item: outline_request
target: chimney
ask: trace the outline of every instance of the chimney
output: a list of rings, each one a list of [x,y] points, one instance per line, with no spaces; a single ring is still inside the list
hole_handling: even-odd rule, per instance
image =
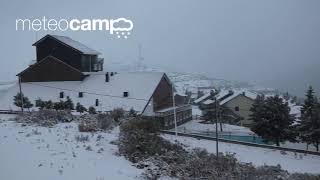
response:
[[[115,74],[112,72],[110,72],[110,76],[113,76]]]
[[[109,74],[108,71],[105,75],[105,82],[109,82]]]
[[[243,91],[242,94],[244,97],[246,95],[245,91]]]

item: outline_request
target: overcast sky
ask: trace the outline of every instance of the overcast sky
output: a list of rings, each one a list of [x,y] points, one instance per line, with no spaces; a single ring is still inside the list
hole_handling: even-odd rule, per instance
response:
[[[30,0],[26,1],[1,0],[0,5],[1,35],[0,44],[1,54],[0,81],[13,80],[16,74],[27,66],[30,60],[35,59],[35,50],[31,45],[37,39],[48,33],[69,36],[101,52],[107,61],[124,62],[131,62],[137,59],[138,45],[142,43],[143,49],[144,63],[151,67],[161,68],[170,71],[188,72],[203,74],[211,77],[255,83],[267,87],[276,88],[299,95],[303,95],[307,85],[313,85],[318,92],[320,89],[320,0],[231,0],[161,0],[95,1],[69,1],[65,0],[35,1]],[[44,16],[57,19],[114,18],[124,17],[132,20],[134,24],[132,35],[126,40],[120,40],[105,32],[49,32],[42,31],[37,34],[33,32],[15,31],[15,19],[20,18],[40,19]]]

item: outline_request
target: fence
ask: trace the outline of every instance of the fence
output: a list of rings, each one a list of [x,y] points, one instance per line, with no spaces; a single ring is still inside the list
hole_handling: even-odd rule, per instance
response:
[[[218,138],[219,141],[227,143],[243,145],[255,147],[265,148],[270,149],[288,151],[297,153],[301,153],[315,155],[320,156],[320,152],[309,151],[298,149],[289,148],[274,146],[262,144],[253,143],[238,141],[226,139],[220,138]],[[178,132],[178,134],[179,136],[190,137],[198,139],[212,140],[214,141],[217,139],[214,137],[200,135],[185,133]],[[162,133],[174,135],[175,133],[174,131],[162,130]]]

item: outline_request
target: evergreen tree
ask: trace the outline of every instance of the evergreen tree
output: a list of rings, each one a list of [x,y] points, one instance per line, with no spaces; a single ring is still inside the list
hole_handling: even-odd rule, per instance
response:
[[[35,107],[38,107],[39,109],[43,109],[45,105],[45,102],[43,101],[39,98],[35,101]]]
[[[137,115],[137,113],[132,107],[129,112],[129,116],[132,117],[136,117]]]
[[[16,105],[18,107],[22,107],[22,105],[21,98],[23,102],[23,108],[27,108],[29,111],[33,106],[33,105],[28,98],[29,97],[27,97],[20,93],[17,93],[15,97],[14,95],[14,105]]]
[[[255,132],[259,131],[259,129],[262,129],[264,125],[264,123],[262,123],[263,117],[262,113],[264,112],[264,105],[265,99],[264,95],[257,95],[257,96],[253,103],[251,109],[250,107],[251,114],[249,115],[250,117],[249,119],[253,121],[251,128],[252,131]]]
[[[96,109],[92,106],[90,106],[88,110],[89,114],[96,114]]]
[[[64,110],[65,108],[65,102],[61,100],[59,101],[61,102],[56,102],[53,104],[53,108],[56,110]]]
[[[303,106],[301,110],[301,121],[299,126],[300,136],[301,140],[309,145],[309,144],[313,144],[317,149],[318,152],[319,150],[320,136],[320,114],[319,104],[317,100],[317,98],[314,94],[314,89],[310,86],[306,94],[306,98],[304,102]]]
[[[294,117],[290,115],[290,109],[288,103],[284,103],[282,98],[278,96],[269,97],[262,102],[258,102],[262,99],[256,101],[256,102],[252,108],[252,113],[251,117],[254,122],[251,130],[257,134],[267,141],[275,142],[277,146],[280,146],[280,142],[289,141],[295,142],[296,138],[296,133],[292,125],[294,120]]]
[[[44,101],[44,108],[49,109],[53,109],[54,103],[50,100],[46,101]]]
[[[80,114],[88,110],[84,107],[84,106],[79,103],[77,103],[76,106],[76,111],[80,113]]]
[[[70,97],[68,96],[67,95],[67,99],[64,103],[64,109],[70,110],[74,110],[74,105]]]

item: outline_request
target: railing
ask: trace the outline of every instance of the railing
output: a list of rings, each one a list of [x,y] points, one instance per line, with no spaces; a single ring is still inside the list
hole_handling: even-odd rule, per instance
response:
[[[172,108],[171,108],[167,110],[162,112],[157,112],[156,111],[155,116],[162,117],[172,115],[174,113],[174,109]],[[187,105],[180,106],[176,106],[175,109],[176,113],[185,111],[190,110],[192,109],[191,105],[187,104]]]
[[[290,148],[274,146],[270,145],[253,143],[246,142],[233,140],[226,139],[222,138],[218,138],[219,141],[227,143],[243,145],[255,147],[271,149],[277,150],[288,151],[297,153],[301,153],[315,155],[320,156],[320,152],[310,151],[299,149]],[[184,133],[178,132],[178,136],[190,137],[198,139],[202,139],[215,141],[216,139],[216,137],[212,137],[203,135],[192,134],[188,133]],[[161,130],[162,133],[167,134],[174,135],[175,133],[174,131],[168,130]]]

